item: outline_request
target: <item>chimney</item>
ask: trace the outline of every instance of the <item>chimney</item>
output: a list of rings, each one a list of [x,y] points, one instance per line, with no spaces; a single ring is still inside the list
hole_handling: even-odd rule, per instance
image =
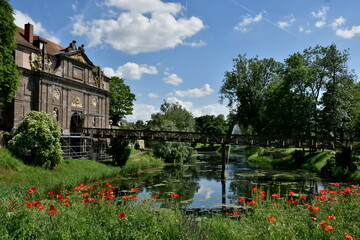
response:
[[[28,23],[26,24],[25,25],[25,38],[28,42],[32,44],[33,42],[33,32],[34,26],[32,24]]]

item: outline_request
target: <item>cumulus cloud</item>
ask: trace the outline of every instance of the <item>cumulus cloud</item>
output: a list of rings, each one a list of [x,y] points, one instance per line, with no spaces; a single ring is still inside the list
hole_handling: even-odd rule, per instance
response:
[[[176,75],[178,74],[172,74],[165,72],[164,74],[168,76],[164,78],[163,77],[164,82],[168,84],[176,86],[182,83],[184,81],[178,76]]]
[[[184,42],[183,45],[193,47],[201,47],[206,45],[206,42],[205,42],[201,40],[197,42]]]
[[[288,27],[292,25],[296,20],[293,16],[287,16],[284,21],[278,21],[277,23],[279,27],[283,29]]]
[[[332,28],[335,29],[336,29],[344,24],[345,24],[346,20],[346,19],[341,16],[340,17],[334,20],[331,24]]]
[[[194,17],[186,18],[177,16],[181,11],[183,7],[177,3],[165,3],[159,0],[106,0],[106,6],[118,8],[118,16],[107,19],[98,19],[87,21],[84,20],[84,16],[78,15],[73,17],[73,29],[72,34],[80,36],[84,36],[87,38],[89,47],[106,44],[111,45],[114,49],[128,53],[135,54],[145,52],[152,52],[175,47],[179,45],[186,45],[185,40],[193,36],[205,27],[201,19]]]
[[[118,76],[118,77],[127,79],[140,80],[143,74],[149,74],[153,75],[158,73],[157,67],[153,66],[149,66],[145,64],[140,65],[135,63],[129,62],[119,67],[118,67],[116,71],[114,69],[106,67],[103,69],[105,74],[106,75],[110,77],[114,76]]]
[[[199,88],[190,89],[185,91],[177,90],[171,93],[173,95],[180,97],[198,98],[203,97],[209,95],[215,91],[211,88],[209,84],[205,84],[202,88],[199,89]]]
[[[312,30],[304,28],[305,27],[301,26],[299,28],[299,32],[302,33],[308,34],[312,32]]]
[[[133,122],[140,120],[147,121],[151,119],[151,114],[153,114],[159,112],[160,110],[155,107],[155,106],[147,104],[140,103],[140,104],[135,103],[133,107],[133,114],[131,115],[127,115],[126,118],[128,121]]]
[[[170,97],[166,99],[167,102],[172,103],[177,103],[181,106],[185,108],[186,110],[191,111],[191,110],[193,107],[193,103],[189,101],[183,101],[175,97]]]
[[[60,39],[56,37],[51,33],[49,32],[43,27],[41,22],[37,22],[35,21],[28,15],[27,14],[15,9],[13,15],[15,19],[14,23],[18,26],[22,28],[24,28],[24,26],[26,23],[30,23],[34,25],[34,30],[35,34],[39,35],[49,40],[58,44],[60,44]]]
[[[227,116],[229,113],[229,109],[224,105],[217,103],[216,104],[212,104],[199,107],[191,110],[192,114],[193,112],[194,117],[197,117],[205,115],[214,115],[216,116],[220,114]]]
[[[150,98],[157,98],[160,96],[158,94],[154,93],[149,93],[148,96]]]
[[[324,27],[326,25],[327,13],[329,9],[329,7],[327,7],[323,6],[321,9],[316,12],[311,12],[312,16],[315,18],[320,19],[315,23],[315,27],[320,28]]]
[[[350,39],[354,37],[355,35],[360,34],[360,25],[358,26],[353,26],[349,29],[337,29],[336,31],[336,35],[341,37],[345,39]]]
[[[259,22],[263,19],[262,13],[260,13],[254,17],[252,17],[249,15],[247,15],[243,16],[243,20],[234,27],[234,29],[239,31],[243,33],[247,32],[248,30],[248,26],[250,26],[252,24]]]

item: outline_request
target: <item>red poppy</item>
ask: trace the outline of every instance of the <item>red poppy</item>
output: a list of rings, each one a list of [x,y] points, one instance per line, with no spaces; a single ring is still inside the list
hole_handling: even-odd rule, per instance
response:
[[[96,199],[94,198],[90,198],[90,201],[96,201]]]
[[[79,186],[74,188],[76,189],[74,190],[80,190],[82,188]]]
[[[336,194],[340,193],[340,190],[336,190],[338,191],[330,191],[330,194]]]
[[[104,195],[104,191],[100,191],[99,193],[100,195]]]
[[[333,216],[328,216],[328,218],[326,219],[332,220],[330,219],[335,219],[337,217]]]
[[[261,198],[265,198],[266,196],[265,191],[263,191],[261,192],[259,197]]]
[[[179,194],[173,193],[170,195],[175,198],[179,198],[181,196]]]
[[[122,198],[127,200],[128,198],[129,200],[129,196],[123,196]]]
[[[132,197],[130,197],[134,200],[137,200],[138,198],[138,196],[136,195],[132,195]]]
[[[333,183],[333,186],[339,186],[341,184],[339,183]]]
[[[237,201],[241,202],[245,202],[247,200],[245,198],[241,198]]]
[[[294,194],[295,196],[295,192],[289,192],[289,195],[293,196]]]
[[[354,240],[354,238],[349,234],[344,234],[345,240]]]
[[[281,196],[278,194],[272,194],[271,196],[276,198],[280,198]]]
[[[315,213],[317,213],[321,210],[317,207],[316,207],[311,210]]]
[[[42,204],[38,201],[33,201],[34,206],[36,207]]]
[[[63,204],[66,206],[70,206],[71,204],[67,202],[68,203]]]
[[[352,185],[353,190],[354,189],[357,189],[359,187],[355,185]]]
[[[32,208],[33,206],[34,205],[30,202],[26,203],[26,205],[28,208]]]
[[[83,193],[82,196],[85,197],[89,196],[89,193]]]
[[[329,232],[333,231],[333,227],[329,225],[330,226],[325,227],[325,230]]]
[[[303,200],[307,199],[307,196],[302,196],[299,198]]]
[[[253,188],[252,191],[254,192],[258,191],[258,188]]]
[[[136,188],[132,188],[131,190],[132,192],[136,192],[140,189]]]
[[[87,188],[91,190],[95,188],[92,186]]]
[[[322,221],[321,220],[320,225],[322,225],[322,226],[327,224],[327,221]]]
[[[239,215],[241,213],[237,211],[234,211],[233,214],[235,215]]]
[[[81,189],[82,188],[86,188],[86,185],[84,184],[80,184]]]
[[[119,217],[122,219],[125,219],[126,218],[126,214],[124,213],[119,213]]]
[[[50,205],[49,208],[51,210],[55,210],[57,208],[53,205]]]
[[[229,212],[225,212],[226,215],[231,215],[231,213]]]
[[[35,187],[31,187],[28,191],[28,193],[32,193],[36,191],[37,188]]]
[[[83,202],[84,204],[88,204],[89,200],[84,200]]]
[[[106,183],[106,186],[111,187],[113,186],[109,183]]]
[[[40,206],[38,207],[40,210],[45,209],[45,206]]]
[[[311,218],[312,221],[316,221],[317,219],[314,217]]]
[[[53,192],[48,192],[48,195],[53,195],[55,193]]]
[[[277,204],[275,204],[275,207],[279,207],[279,205]]]
[[[248,203],[250,204],[248,205],[252,206],[258,202],[256,201],[258,200],[254,199]]]
[[[105,198],[110,199],[112,199],[116,197],[114,195],[110,195]]]
[[[271,216],[267,219],[271,222],[275,222],[276,221],[274,217],[275,216]]]
[[[107,190],[108,194],[113,194],[113,190],[111,189],[109,189]]]
[[[53,215],[57,212],[54,210],[50,210],[49,213],[51,215]]]
[[[158,199],[160,197],[158,196],[153,196],[152,199]]]

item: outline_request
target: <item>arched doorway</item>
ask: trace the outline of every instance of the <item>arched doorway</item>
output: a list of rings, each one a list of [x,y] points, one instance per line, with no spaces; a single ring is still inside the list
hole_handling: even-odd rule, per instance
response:
[[[73,135],[77,135],[82,133],[83,123],[84,125],[84,120],[80,113],[76,112],[72,114],[70,122],[70,134]]]
[[[71,117],[70,122],[70,144],[71,154],[73,158],[81,158],[84,152],[83,141],[81,137],[82,130],[84,122],[83,118],[79,112],[74,112]]]

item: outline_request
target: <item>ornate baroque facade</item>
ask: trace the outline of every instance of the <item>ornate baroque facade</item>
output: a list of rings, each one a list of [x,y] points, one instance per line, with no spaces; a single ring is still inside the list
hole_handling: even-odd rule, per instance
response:
[[[76,47],[76,41],[71,42],[68,47],[63,47],[55,43],[34,34],[32,24],[26,24],[24,29],[18,28],[16,35],[17,48],[15,52],[15,61],[22,71],[22,77],[20,87],[16,93],[14,101],[10,105],[3,107],[0,117],[0,128],[9,130],[18,124],[23,116],[28,112],[32,110],[43,111],[51,114],[54,119],[59,122],[63,135],[80,132],[81,127],[96,127],[105,128],[109,126],[109,78],[103,75],[102,71],[92,63],[85,53],[84,46]]]

